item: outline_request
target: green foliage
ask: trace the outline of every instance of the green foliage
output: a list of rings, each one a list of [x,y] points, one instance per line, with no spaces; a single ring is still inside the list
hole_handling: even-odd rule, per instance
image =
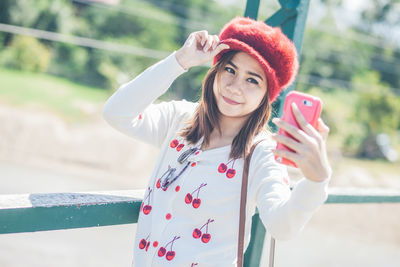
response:
[[[391,134],[394,134],[397,129],[400,129],[400,98],[392,91],[380,81],[379,73],[371,71],[368,71],[353,78],[353,83],[357,90],[358,101],[355,108],[355,117],[366,127],[368,135],[374,135],[383,132]]]
[[[356,41],[355,33],[351,31],[343,33],[348,38],[342,38],[340,36],[329,34],[321,34],[320,31],[309,28],[306,30],[303,47],[303,52],[301,58],[301,66],[300,73],[317,76],[323,78],[331,78],[343,80],[350,80],[352,76],[369,68],[370,60],[374,49],[370,46]]]
[[[350,96],[352,103],[350,107],[349,112],[341,124],[341,125],[349,130],[341,131],[342,139],[342,152],[352,155],[359,155],[363,149],[366,140],[380,133],[386,133],[390,136],[395,139],[398,134],[398,130],[400,126],[400,98],[386,85],[381,82],[379,73],[372,71],[366,71],[353,77],[352,82],[354,88],[354,92]]]
[[[69,20],[73,14],[72,4],[64,0],[37,0],[33,1],[29,0],[15,0],[12,5],[9,6],[10,23],[21,26],[28,27],[57,32],[66,33],[70,32],[74,26],[74,20]]]
[[[11,44],[2,52],[0,58],[0,62],[4,65],[13,68],[30,71],[37,71],[42,72],[47,70],[50,60],[51,54],[49,50],[35,38],[26,36],[16,36],[13,40]]]

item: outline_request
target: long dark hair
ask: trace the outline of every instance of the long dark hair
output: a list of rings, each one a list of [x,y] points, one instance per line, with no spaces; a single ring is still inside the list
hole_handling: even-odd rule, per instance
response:
[[[213,89],[214,81],[218,73],[224,70],[224,68],[227,64],[239,51],[233,50],[224,54],[218,62],[214,66],[210,68],[203,80],[202,85],[202,97],[192,118],[186,122],[186,126],[179,133],[179,135],[185,138],[188,142],[193,144],[198,142],[201,137],[204,136],[204,145],[207,146],[210,141],[210,136],[214,128],[215,128],[221,133],[219,122],[220,113],[214,96]],[[237,159],[245,156],[250,148],[251,142],[255,135],[261,131],[266,129],[267,123],[271,115],[271,107],[269,99],[268,91],[267,91],[258,108],[254,110],[239,132],[233,140],[229,158]]]

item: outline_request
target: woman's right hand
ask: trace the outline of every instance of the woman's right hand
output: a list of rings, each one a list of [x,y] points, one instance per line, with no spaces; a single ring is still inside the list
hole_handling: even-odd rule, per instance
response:
[[[179,64],[186,70],[191,67],[200,65],[212,59],[220,52],[225,49],[230,47],[226,44],[220,43],[218,35],[209,35],[207,31],[204,30],[191,33],[187,39],[184,44],[176,53],[176,58]]]

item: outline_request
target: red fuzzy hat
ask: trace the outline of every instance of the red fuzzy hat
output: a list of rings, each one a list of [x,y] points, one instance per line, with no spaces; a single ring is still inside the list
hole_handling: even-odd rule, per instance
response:
[[[297,51],[292,41],[277,27],[272,27],[261,21],[257,21],[249,18],[239,17],[235,17],[222,28],[219,37],[221,43],[229,44],[230,48],[222,50],[219,54],[214,57],[214,65],[219,61],[222,55],[231,50],[239,50],[247,53],[257,60],[264,70],[268,81],[268,89],[270,100],[272,103],[284,88],[288,87],[294,80],[299,66],[297,55]]]

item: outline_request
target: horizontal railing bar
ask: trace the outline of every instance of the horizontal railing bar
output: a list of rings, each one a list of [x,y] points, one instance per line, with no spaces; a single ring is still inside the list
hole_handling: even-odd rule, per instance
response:
[[[0,234],[56,230],[79,228],[136,223],[138,219],[140,207],[145,190],[125,190],[123,191],[89,192],[73,193],[41,193],[10,195],[0,195]],[[330,188],[326,204],[341,204],[382,203],[400,203],[400,190],[383,189],[337,188]]]
[[[0,234],[43,231],[69,229],[99,226],[117,225],[137,222],[142,198],[144,194],[144,190],[132,190],[130,191],[120,191],[69,193],[32,194],[10,195],[0,195]]]
[[[337,187],[329,188],[329,196],[325,204],[356,204],[379,203],[400,203],[400,189],[375,188],[363,188]]]

